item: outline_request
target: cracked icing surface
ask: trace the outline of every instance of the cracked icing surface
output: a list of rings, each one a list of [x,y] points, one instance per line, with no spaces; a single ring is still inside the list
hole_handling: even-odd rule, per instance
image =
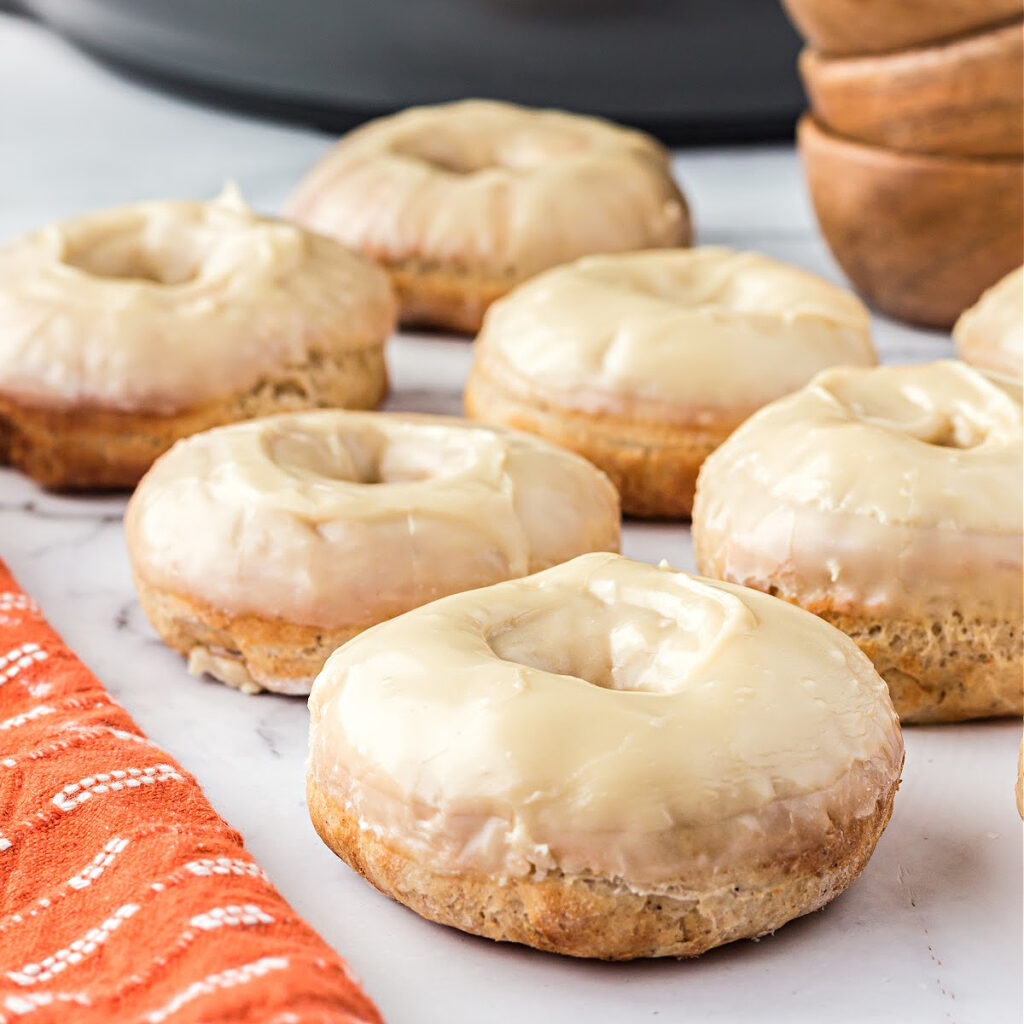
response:
[[[365,632],[335,653],[319,675],[311,696],[310,777],[388,845],[438,872],[478,871],[502,877],[559,872],[620,878],[636,889],[670,885],[684,863],[688,880],[712,882],[719,872],[812,849],[837,821],[870,814],[901,771],[902,741],[885,685],[849,639],[817,618],[763,594],[604,554],[592,554],[524,579],[444,599]]]

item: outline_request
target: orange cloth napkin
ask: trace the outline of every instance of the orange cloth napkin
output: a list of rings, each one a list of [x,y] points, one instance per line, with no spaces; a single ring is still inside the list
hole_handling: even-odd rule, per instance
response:
[[[218,1022],[281,1024],[380,1022],[379,1014],[339,958],[287,904],[246,851],[240,836],[212,810],[195,779],[149,740],[49,626],[0,561],[0,1024],[88,1024]]]

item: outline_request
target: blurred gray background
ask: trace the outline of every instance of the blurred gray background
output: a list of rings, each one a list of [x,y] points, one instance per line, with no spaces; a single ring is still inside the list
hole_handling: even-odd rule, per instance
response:
[[[0,0],[44,21],[78,45],[128,73],[206,100],[339,132],[366,118],[413,104],[480,96],[599,114],[646,128],[673,144],[789,138],[802,100],[794,66],[799,42],[776,0]]]

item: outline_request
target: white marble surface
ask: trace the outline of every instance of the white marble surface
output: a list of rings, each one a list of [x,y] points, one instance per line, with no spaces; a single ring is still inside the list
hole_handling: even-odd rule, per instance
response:
[[[133,594],[121,531],[122,499],[50,497],[9,470],[0,470],[0,555],[42,605],[50,620],[146,731],[198,776],[215,806],[239,829],[286,897],[353,964],[391,1024],[534,1020],[606,1022],[653,1020],[745,1022],[943,1022],[999,1024],[1021,1020],[1021,826],[1011,797],[1020,724],[1003,722],[906,730],[907,764],[893,819],[862,879],[830,907],[761,941],[735,944],[694,961],[606,965],[577,962],[471,938],[427,923],[370,889],[321,845],[308,822],[301,793],[307,712],[302,701],[268,696],[253,698],[187,675],[181,661],[162,646],[143,619]],[[150,92],[108,74],[31,25],[0,15],[0,237],[79,210],[146,197],[212,195],[227,176],[237,179],[254,206],[274,211],[296,178],[330,141],[323,136],[206,110]],[[792,150],[777,148],[680,152],[676,168],[693,202],[701,240],[755,248],[839,279],[814,226]],[[402,337],[392,344],[393,408],[455,411],[469,352],[463,341]],[[635,557],[693,567],[689,533],[683,526],[627,524],[624,550]],[[879,320],[876,337],[887,361],[918,360],[950,353],[947,339]]]

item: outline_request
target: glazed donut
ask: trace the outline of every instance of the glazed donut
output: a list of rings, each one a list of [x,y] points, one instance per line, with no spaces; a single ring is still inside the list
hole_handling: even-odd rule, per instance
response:
[[[131,487],[158,455],[181,437],[215,425],[277,411],[324,406],[373,408],[387,391],[383,345],[394,324],[394,300],[386,277],[377,267],[332,240],[252,214],[235,194],[210,202],[153,202],[97,213],[46,227],[0,248],[0,463],[9,462],[47,487],[65,489]]]
[[[286,215],[300,223],[336,237],[380,262],[389,271],[398,294],[402,322],[474,333],[487,306],[516,283],[544,269],[588,253],[686,245],[691,240],[687,204],[672,178],[668,155],[651,137],[601,120],[552,110],[533,110],[500,102],[472,100],[407,110],[372,122],[347,135],[307,174],[287,204]]]
[[[1024,265],[1008,274],[984,293],[976,304],[962,314],[953,328],[953,336],[959,357],[980,369],[1021,381],[1024,377]]]
[[[527,574],[591,550],[618,550],[619,516],[616,494],[607,479],[585,461],[528,436],[489,429],[446,417],[322,411],[281,415],[215,429],[180,442],[156,462],[131,498],[124,523],[138,598],[153,626],[169,646],[186,656],[193,674],[206,673],[248,692],[306,693],[330,652],[364,628],[440,596]]]
[[[697,473],[703,460],[734,428],[760,406],[805,384],[819,370],[838,363],[875,364],[867,310],[853,295],[814,276],[760,255],[716,248],[594,256],[552,270],[524,284],[490,309],[477,343],[464,398],[468,414],[487,423],[503,424],[539,434],[586,457],[605,471],[620,490],[624,513],[640,516],[687,516],[691,510]]]
[[[614,959],[693,955],[728,941],[763,934],[824,905],[858,877],[888,820],[904,754],[901,733],[883,682],[848,638],[814,617],[761,593],[607,555],[590,554],[531,577],[443,599],[368,631],[333,654],[313,685],[307,787],[310,818],[326,843],[374,886],[426,917],[473,933],[570,955]]]
[[[1020,399],[963,363],[944,361],[921,366],[835,369],[821,373],[804,389],[763,409],[738,429],[705,463],[698,484],[692,524],[697,565],[701,573],[768,591],[822,616],[854,639],[888,683],[897,712],[908,722],[946,721],[1021,713],[1022,525],[1022,415]]]

